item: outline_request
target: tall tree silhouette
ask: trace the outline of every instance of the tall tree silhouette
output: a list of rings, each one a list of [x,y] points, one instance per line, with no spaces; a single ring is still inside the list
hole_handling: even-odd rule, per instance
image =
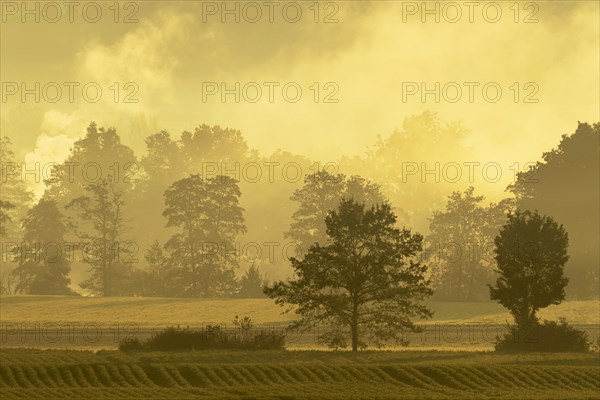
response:
[[[238,201],[241,194],[236,182],[231,177],[219,176],[205,181],[198,175],[192,175],[174,183],[165,191],[165,208],[163,215],[168,219],[167,227],[179,227],[181,232],[174,234],[166,244],[171,253],[171,259],[180,266],[180,282],[184,295],[206,297],[232,294],[237,290],[234,270],[237,266],[237,256],[235,252],[235,237],[246,231],[242,210]]]
[[[14,291],[31,294],[63,295],[74,293],[69,287],[70,260],[74,252],[70,245],[65,245],[65,235],[68,230],[55,200],[43,198],[30,209],[24,219],[22,225],[24,232],[23,241],[20,245],[16,255],[18,262],[18,267],[12,272],[18,281]]]
[[[21,240],[21,221],[25,216],[33,202],[33,194],[27,187],[22,172],[23,164],[17,161],[12,150],[12,141],[6,136],[0,136],[0,153],[1,169],[0,183],[2,186],[0,193],[0,218],[2,218],[0,230],[3,232],[3,237],[12,242],[17,243]]]
[[[348,179],[342,173],[334,174],[324,170],[305,176],[304,186],[293,193],[291,200],[298,202],[298,208],[292,217],[293,221],[288,232],[284,236],[293,240],[304,250],[315,243],[326,244],[328,237],[326,231],[325,220],[330,211],[334,210],[342,199],[353,199],[369,206],[386,201],[379,186],[359,176],[353,176]]]
[[[428,220],[433,212],[444,207],[447,193],[456,189],[456,184],[468,184],[467,167],[464,163],[472,162],[475,158],[474,149],[465,143],[471,132],[460,122],[443,122],[435,112],[427,111],[420,114],[412,115],[404,119],[401,127],[385,137],[379,137],[363,156],[343,157],[340,162],[342,169],[350,174],[357,174],[370,177],[374,182],[380,184],[383,191],[392,203],[401,208],[394,209],[401,221],[419,230],[427,230]],[[455,174],[453,165],[460,169],[462,176],[455,181]]]
[[[416,317],[427,318],[433,314],[420,302],[432,293],[424,276],[427,268],[416,260],[417,253],[421,250],[422,236],[396,227],[396,218],[389,204],[376,205],[366,209],[364,205],[350,199],[341,201],[338,208],[326,217],[327,234],[330,240],[328,245],[322,246],[317,243],[311,246],[303,260],[291,259],[297,278],[287,282],[280,281],[265,289],[265,293],[281,305],[287,304],[297,307],[295,312],[303,317],[294,325],[307,327],[320,323],[328,330],[320,338],[332,346],[345,346],[346,339],[350,338],[352,350],[357,351],[359,347],[366,347],[369,342],[379,345],[391,339],[399,340],[403,330],[418,330],[410,318]]]
[[[508,188],[516,195],[518,208],[532,210],[537,209],[541,213],[552,216],[561,222],[569,233],[570,245],[570,259],[565,268],[565,273],[571,279],[568,291],[569,296],[581,298],[598,297],[600,254],[599,246],[600,240],[600,157],[598,149],[600,145],[600,123],[596,123],[592,126],[586,123],[579,123],[575,133],[569,136],[563,135],[559,146],[544,154],[542,160],[529,170],[519,173],[516,182]]]
[[[134,271],[135,275],[135,292],[140,295],[145,296],[173,296],[177,295],[177,289],[174,284],[175,272],[173,267],[159,242],[156,239],[146,251],[144,258],[146,262],[145,268]]]
[[[11,203],[7,201],[4,201],[0,200],[0,237],[4,237],[7,233],[7,229],[5,225],[7,222],[11,221],[10,214],[10,210],[14,208],[15,206]]]
[[[265,294],[264,294],[263,290],[268,284],[268,282],[260,272],[259,268],[253,263],[252,263],[248,269],[240,279],[240,288],[238,293],[238,297],[245,298],[264,298]]]
[[[3,253],[7,248],[12,248],[22,242],[22,235],[23,235],[21,223],[32,204],[33,200],[33,194],[27,187],[22,174],[22,163],[17,160],[12,149],[12,143],[8,136],[0,136],[0,240],[2,244]],[[0,287],[3,293],[11,293],[14,279],[12,272],[17,266],[12,257],[7,254],[3,254],[0,264]]]
[[[82,288],[87,289],[98,295],[108,296],[128,294],[129,276],[132,263],[136,261],[134,257],[137,249],[134,243],[125,241],[124,236],[126,225],[123,208],[125,204],[124,194],[111,179],[103,179],[98,182],[86,186],[86,195],[74,199],[66,207],[76,211],[79,217],[78,226],[79,237],[83,239],[82,246],[83,261],[91,267],[92,276],[81,284]]]
[[[109,180],[121,190],[127,193],[139,178],[139,167],[133,152],[129,147],[123,144],[115,128],[98,128],[96,122],[91,122],[84,136],[75,142],[67,159],[61,164],[55,166],[52,170],[52,176],[46,180],[47,194],[62,204],[67,204],[72,200],[85,194],[88,189],[88,185],[105,180]]]
[[[497,204],[491,204],[487,207],[480,205],[485,196],[476,196],[473,187],[469,187],[464,193],[454,192],[450,195],[444,211],[435,211],[430,222],[430,233],[426,239],[427,247],[424,253],[433,275],[433,284],[436,299],[448,301],[480,301],[488,298],[487,284],[492,282],[495,264],[493,256],[494,239],[505,222],[513,201],[509,199],[504,200]]]

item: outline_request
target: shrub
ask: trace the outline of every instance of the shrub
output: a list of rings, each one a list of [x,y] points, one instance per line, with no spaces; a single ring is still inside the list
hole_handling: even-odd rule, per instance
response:
[[[118,347],[120,351],[127,352],[140,351],[144,348],[142,348],[142,344],[137,337],[126,337],[120,341]]]
[[[285,335],[281,333],[258,330],[249,331],[252,324],[250,319],[246,317],[244,321],[244,329],[240,335],[235,332],[226,332],[219,326],[207,325],[204,329],[193,330],[188,327],[184,328],[178,327],[168,327],[154,334],[142,343],[136,338],[123,341],[119,344],[119,349],[123,351],[184,351],[214,349],[272,350],[283,349],[285,344]]]
[[[499,352],[586,352],[590,350],[591,346],[586,332],[576,329],[567,323],[564,318],[560,318],[558,323],[553,321],[544,321],[542,325],[538,323],[518,326],[514,325],[509,328],[509,332],[502,337],[498,339],[495,345],[495,350]]]

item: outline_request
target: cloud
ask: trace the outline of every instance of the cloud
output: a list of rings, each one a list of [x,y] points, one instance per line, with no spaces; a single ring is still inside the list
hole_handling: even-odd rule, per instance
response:
[[[24,158],[26,167],[28,171],[35,171],[35,174],[22,175],[30,189],[34,192],[36,199],[43,195],[45,188],[44,179],[50,178],[50,174],[52,165],[61,163],[69,156],[70,147],[74,144],[75,139],[64,134],[60,134],[50,135],[42,132],[37,138],[34,150],[26,153]]]

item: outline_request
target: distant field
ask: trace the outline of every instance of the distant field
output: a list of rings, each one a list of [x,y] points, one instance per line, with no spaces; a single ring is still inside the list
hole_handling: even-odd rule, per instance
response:
[[[157,329],[169,325],[200,327],[207,324],[219,324],[230,325],[235,315],[251,317],[255,323],[275,329],[282,329],[297,315],[292,314],[281,314],[282,309],[269,299],[224,299],[218,300],[167,298],[97,298],[53,296],[0,296],[1,347],[65,348],[86,349],[113,349],[123,337],[133,335],[144,338]],[[503,331],[512,319],[506,310],[496,303],[440,303],[433,302],[429,305],[435,313],[433,320],[423,321],[424,332],[419,334],[407,333],[406,337],[414,348],[446,350],[488,350],[492,348],[495,336]],[[555,320],[562,316],[579,328],[586,330],[594,342],[600,335],[600,301],[569,301],[557,306],[548,307],[539,314],[543,318]],[[319,334],[318,329],[303,333],[288,333],[287,347],[306,349],[319,348],[315,338]]]
[[[578,355],[572,354],[514,356],[469,352],[364,352],[357,354],[342,352],[203,352],[130,355],[106,351],[97,353],[77,351],[6,349],[0,353],[0,388],[3,400],[18,399],[236,399],[504,399],[599,399],[600,368],[597,354]]]
[[[249,316],[255,321],[266,324],[286,322],[295,318],[294,313],[281,315],[282,309],[269,299],[203,299],[116,297],[104,298],[57,296],[0,296],[0,305],[2,309],[1,319],[5,321],[40,322],[98,322],[102,321],[119,322],[131,322],[151,326],[160,326],[166,324],[196,325],[206,323],[229,323],[235,315]],[[502,323],[513,320],[505,309],[495,302],[477,303],[448,303],[432,302],[429,307],[436,312],[431,322],[479,322]],[[564,315],[571,323],[583,324],[600,324],[600,300],[592,301],[567,301],[560,305],[548,307],[540,312],[541,318],[554,319]]]

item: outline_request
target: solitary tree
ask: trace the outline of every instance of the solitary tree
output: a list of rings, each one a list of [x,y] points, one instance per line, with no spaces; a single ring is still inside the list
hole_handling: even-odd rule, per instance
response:
[[[396,217],[389,204],[375,205],[366,210],[364,204],[349,199],[340,201],[338,209],[328,214],[325,223],[329,240],[327,245],[314,244],[302,260],[291,258],[297,279],[286,282],[281,281],[265,289],[265,293],[280,305],[289,304],[296,307],[295,311],[303,317],[294,326],[310,327],[320,323],[329,329],[320,337],[331,346],[345,346],[350,336],[353,351],[366,346],[369,340],[378,346],[391,339],[400,340],[404,328],[415,332],[418,328],[411,322],[412,317],[428,318],[433,314],[419,302],[432,293],[424,276],[427,268],[415,260],[415,255],[421,250],[422,236],[396,227]]]
[[[518,325],[537,324],[536,312],[540,309],[552,304],[559,304],[565,297],[565,288],[569,280],[563,275],[563,268],[568,259],[567,251],[568,245],[568,235],[564,228],[548,216],[542,216],[535,212],[528,211],[518,212],[509,215],[507,224],[503,227],[495,240],[497,261],[499,276],[494,287],[490,286],[491,300],[496,300],[510,311]]]

